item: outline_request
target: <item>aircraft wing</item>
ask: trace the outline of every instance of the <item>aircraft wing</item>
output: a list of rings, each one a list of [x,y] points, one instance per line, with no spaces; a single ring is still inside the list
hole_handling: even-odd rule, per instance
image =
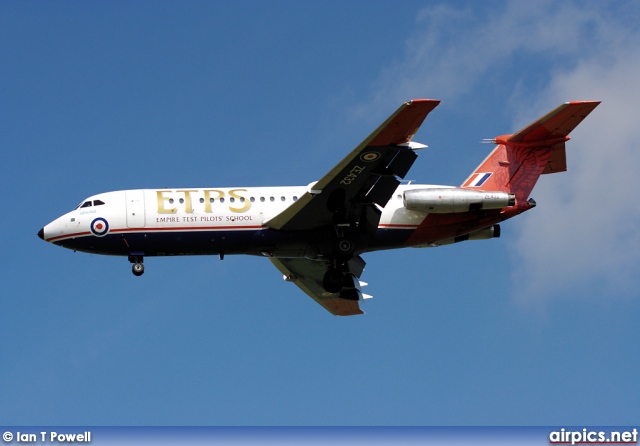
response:
[[[271,257],[270,260],[290,282],[294,283],[308,295],[332,314],[339,316],[345,316],[363,314],[359,306],[359,299],[370,297],[361,293],[358,278],[364,267],[364,262],[359,256],[350,262],[349,269],[354,276],[354,281],[358,282],[354,287],[335,293],[329,293],[324,290],[322,282],[326,269],[322,262],[303,258],[279,258]]]
[[[360,144],[294,203],[282,212],[266,222],[267,226],[274,229],[295,231],[312,229],[328,225],[338,225],[345,224],[354,225],[367,232],[376,232],[381,212],[375,205],[384,207],[399,184],[397,177],[404,178],[417,156],[412,148],[411,140],[428,114],[439,104],[439,100],[416,99],[405,103]]]

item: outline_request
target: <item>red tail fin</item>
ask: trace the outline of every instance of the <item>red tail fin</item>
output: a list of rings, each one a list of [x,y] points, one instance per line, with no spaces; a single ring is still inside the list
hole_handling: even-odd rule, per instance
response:
[[[498,145],[493,151],[465,181],[461,187],[483,190],[513,192],[516,196],[516,200],[526,200],[541,174],[560,172],[566,170],[565,143],[569,138],[569,133],[601,102],[597,101],[576,101],[563,104],[533,123],[514,134],[496,137],[494,141]]]

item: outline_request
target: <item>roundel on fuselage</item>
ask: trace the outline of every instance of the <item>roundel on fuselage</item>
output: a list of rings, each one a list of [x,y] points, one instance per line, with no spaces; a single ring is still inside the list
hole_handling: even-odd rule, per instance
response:
[[[109,229],[109,225],[106,219],[100,217],[96,218],[91,222],[90,229],[93,234],[99,237],[106,235]]]

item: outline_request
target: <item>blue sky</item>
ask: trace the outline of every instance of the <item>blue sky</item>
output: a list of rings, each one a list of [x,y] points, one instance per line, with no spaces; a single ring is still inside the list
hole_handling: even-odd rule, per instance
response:
[[[4,192],[0,319],[0,420],[7,425],[616,425],[635,424],[640,410],[639,351],[640,285],[639,129],[640,7],[637,2],[362,2],[146,2],[0,2],[0,144],[3,150],[0,183]],[[404,101],[419,96],[443,100],[415,137],[430,148],[421,152],[407,178],[426,183],[459,185],[491,149],[478,141],[518,129],[563,102],[582,98],[604,101],[573,134],[568,149],[569,172],[543,177],[532,194],[539,207],[503,225],[503,237],[429,250],[413,249],[368,254],[364,278],[375,298],[363,304],[366,316],[334,318],[291,284],[266,259],[246,257],[147,258],[145,276],[135,279],[126,259],[75,253],[41,242],[35,232],[91,194],[119,189],[303,185],[320,178]]]

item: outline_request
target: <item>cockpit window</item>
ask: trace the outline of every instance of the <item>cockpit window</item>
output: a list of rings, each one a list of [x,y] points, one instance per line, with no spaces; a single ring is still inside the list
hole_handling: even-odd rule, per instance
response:
[[[79,207],[84,208],[92,206],[92,205],[91,201],[87,201],[83,203],[83,204]]]
[[[93,203],[94,206],[104,205],[105,203],[103,201],[99,200],[94,200]]]

